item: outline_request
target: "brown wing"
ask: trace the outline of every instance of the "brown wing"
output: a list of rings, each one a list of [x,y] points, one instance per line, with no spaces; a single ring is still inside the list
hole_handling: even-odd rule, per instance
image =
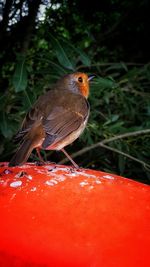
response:
[[[87,117],[89,112],[89,106],[87,100],[81,95],[77,94],[73,94],[65,90],[51,90],[44,95],[39,98],[31,110],[27,115],[23,122],[21,130],[18,135],[19,138],[24,137],[24,135],[34,127],[35,123],[40,122],[45,131],[46,137],[42,145],[43,149],[47,147],[53,143],[58,142],[71,133],[79,128],[84,121]]]
[[[85,120],[87,117],[89,113],[89,105],[86,99],[81,95],[80,95],[69,93],[64,90],[63,92],[60,100],[59,100],[55,102],[60,104],[55,106],[52,111],[47,113],[46,119],[43,120],[43,126],[45,130],[46,134],[46,137],[42,145],[43,148],[45,148],[52,144],[52,143],[56,143],[62,140],[73,132],[77,130]],[[57,96],[55,94],[55,100],[57,100]],[[59,94],[58,98],[60,98],[60,91]]]
[[[33,106],[33,107],[27,114],[22,123],[21,128],[16,135],[15,138],[16,141],[22,141],[22,140],[26,135],[27,134],[28,134],[30,130],[34,128],[36,125],[37,124],[39,125],[42,120],[43,116],[41,112],[41,110],[36,107]]]

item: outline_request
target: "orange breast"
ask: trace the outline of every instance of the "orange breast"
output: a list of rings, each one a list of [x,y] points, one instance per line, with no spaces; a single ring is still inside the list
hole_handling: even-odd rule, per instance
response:
[[[88,98],[89,92],[89,85],[86,83],[82,83],[84,84],[80,85],[80,90],[83,96],[87,98]]]

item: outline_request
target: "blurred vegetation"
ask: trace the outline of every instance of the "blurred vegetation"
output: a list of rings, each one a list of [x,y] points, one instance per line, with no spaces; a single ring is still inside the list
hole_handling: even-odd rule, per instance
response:
[[[26,113],[39,95],[46,91],[58,78],[66,73],[77,71],[97,74],[91,85],[89,101],[91,106],[91,112],[87,128],[83,134],[74,144],[67,147],[67,151],[71,154],[79,150],[78,156],[75,160],[79,165],[123,175],[146,183],[150,182],[150,82],[150,41],[148,37],[150,33],[149,20],[149,1],[134,1],[108,0],[87,2],[82,1],[16,0],[0,1],[2,13],[0,25],[0,59],[1,63],[0,96],[0,161],[9,161],[17,146],[13,143],[13,137]],[[62,152],[42,152],[44,157],[52,161],[60,162],[64,157]],[[37,159],[34,153],[29,160]],[[84,147],[88,147],[87,152],[83,153]]]

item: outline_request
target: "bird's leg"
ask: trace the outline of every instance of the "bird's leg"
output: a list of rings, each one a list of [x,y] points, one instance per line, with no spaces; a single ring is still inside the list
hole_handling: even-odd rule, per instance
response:
[[[40,148],[36,148],[36,151],[39,159],[41,163],[45,164],[45,162],[42,157],[40,153]]]
[[[74,161],[71,157],[65,150],[66,149],[61,149],[61,150],[72,163],[76,169],[79,169],[79,167]]]

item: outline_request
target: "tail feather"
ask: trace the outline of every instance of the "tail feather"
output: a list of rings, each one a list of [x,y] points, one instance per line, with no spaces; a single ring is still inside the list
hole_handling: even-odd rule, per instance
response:
[[[26,141],[25,139],[23,143],[22,143],[17,151],[12,158],[9,163],[9,167],[20,165],[24,164],[28,159],[34,147],[33,148],[32,141],[28,139]]]

